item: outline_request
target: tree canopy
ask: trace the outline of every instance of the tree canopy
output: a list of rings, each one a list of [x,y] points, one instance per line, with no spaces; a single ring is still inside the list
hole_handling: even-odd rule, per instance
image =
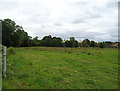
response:
[[[25,32],[22,26],[16,24],[15,21],[14,21],[10,19],[5,19],[0,21],[2,21],[2,44],[8,47],[12,46],[15,47],[23,47],[38,46],[54,47],[79,47],[77,46],[86,47],[98,47],[102,48],[107,47],[118,47],[118,45],[117,45],[118,43],[113,43],[110,41],[103,42],[97,43],[94,41],[90,41],[89,39],[85,39],[81,42],[83,43],[78,43],[78,41],[74,39],[76,38],[74,37],[70,37],[69,40],[63,41],[62,38],[58,37],[52,37],[51,35],[45,36],[40,40],[39,40],[38,36],[37,36],[33,38],[30,36],[29,36],[27,32]]]
[[[2,41],[3,45],[5,45],[9,47],[10,46],[18,47],[23,46],[28,46],[29,45],[28,41],[30,41],[30,37],[29,37],[27,32],[24,31],[23,27],[16,24],[13,20],[9,19],[5,19],[3,20],[2,21]]]

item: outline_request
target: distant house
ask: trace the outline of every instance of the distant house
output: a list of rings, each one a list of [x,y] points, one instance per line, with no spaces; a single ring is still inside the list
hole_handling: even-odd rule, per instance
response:
[[[118,43],[114,43],[109,46],[112,48],[118,48]]]

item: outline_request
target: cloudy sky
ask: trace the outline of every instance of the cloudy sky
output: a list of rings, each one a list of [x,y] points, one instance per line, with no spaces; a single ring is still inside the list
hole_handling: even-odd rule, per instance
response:
[[[84,0],[0,0],[0,19],[2,19],[9,18],[13,20],[19,25],[23,26],[24,30],[31,36],[33,37],[38,36],[40,40],[43,36],[48,35],[57,36],[62,38],[63,39],[69,39],[69,37],[74,37],[79,41],[80,41],[87,38],[91,40],[98,41],[118,41],[118,1],[116,0],[106,0],[88,0],[90,1]]]

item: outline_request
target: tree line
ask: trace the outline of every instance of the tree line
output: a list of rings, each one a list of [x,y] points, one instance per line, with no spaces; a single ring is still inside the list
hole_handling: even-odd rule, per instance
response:
[[[38,46],[53,47],[98,47],[102,48],[107,47],[112,47],[110,46],[116,43],[114,43],[109,41],[107,42],[103,42],[97,43],[94,41],[90,41],[89,39],[85,39],[81,42],[83,43],[78,43],[78,42],[74,37],[70,37],[70,39],[65,41],[61,40],[63,39],[59,37],[52,37],[51,35],[45,36],[40,40],[39,40],[37,36],[33,38],[30,36],[29,36],[27,32],[25,32],[22,26],[16,24],[15,21],[14,21],[10,19],[5,19],[1,20],[2,22],[2,44],[8,47],[12,46],[13,47],[27,47]]]

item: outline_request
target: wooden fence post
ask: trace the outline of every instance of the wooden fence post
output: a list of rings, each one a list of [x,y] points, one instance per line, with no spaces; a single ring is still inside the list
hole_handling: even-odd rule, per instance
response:
[[[6,76],[6,47],[3,47],[3,75],[5,79]]]

